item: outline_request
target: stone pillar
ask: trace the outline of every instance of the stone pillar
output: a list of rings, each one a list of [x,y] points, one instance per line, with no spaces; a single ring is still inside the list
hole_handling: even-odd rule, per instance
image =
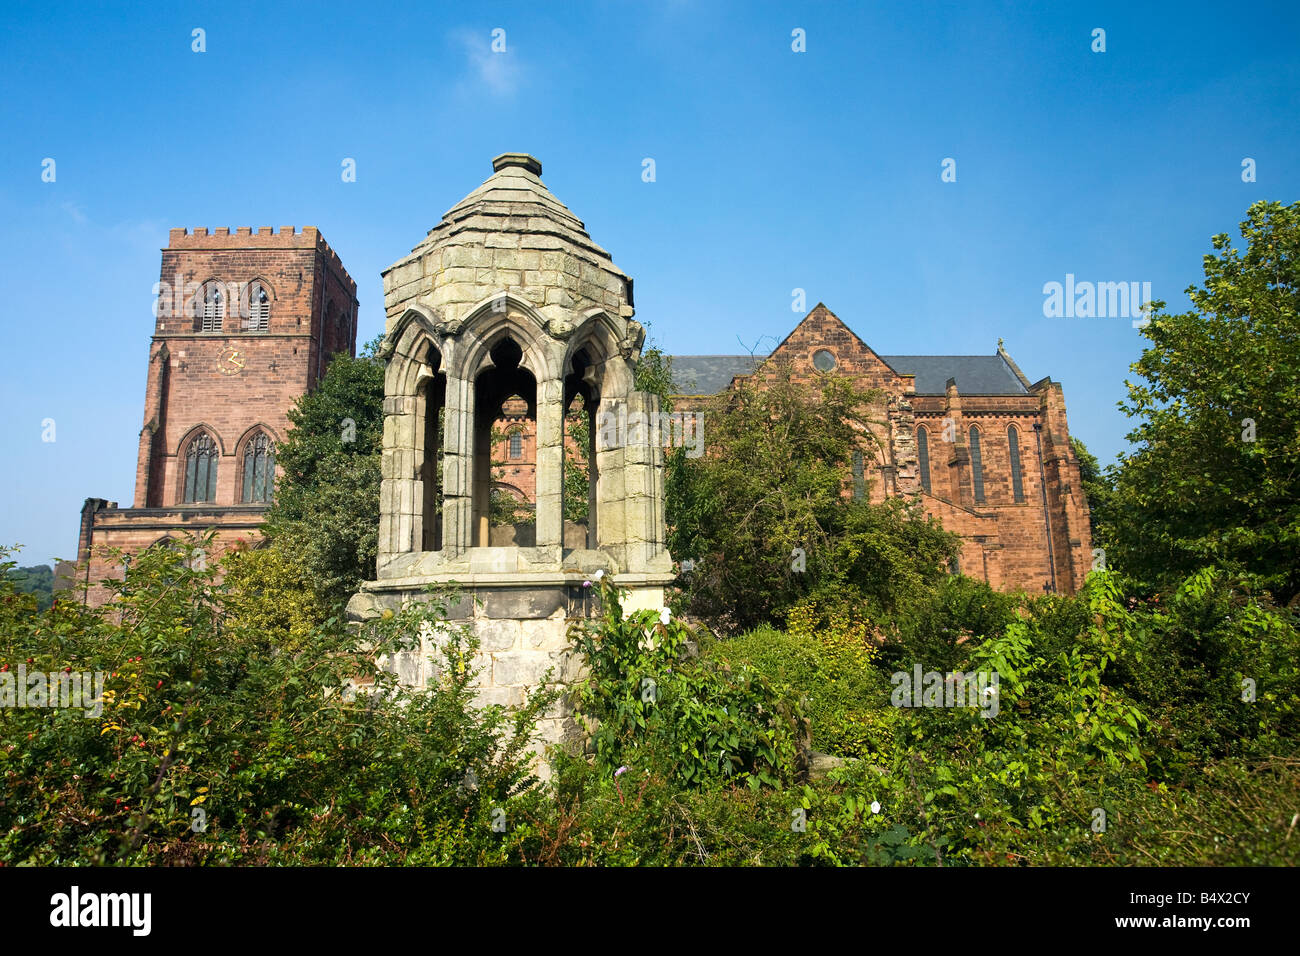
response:
[[[625,447],[624,477],[626,562],[629,569],[640,571],[647,569],[657,550],[662,550],[661,524],[662,516],[657,513],[658,504],[656,460],[661,461],[663,452],[658,440],[659,406],[657,395],[640,391],[631,391],[628,396],[628,416],[630,421],[639,417],[647,424],[638,442],[631,440],[631,427]]]
[[[596,439],[596,470],[597,474],[596,497],[598,510],[597,531],[597,545],[599,549],[611,555],[620,567],[625,566],[627,521],[625,493],[625,464],[627,452],[629,408],[623,401],[610,400],[601,402]]]
[[[474,409],[472,382],[449,375],[447,379],[445,429],[443,444],[443,549],[453,555],[462,554],[472,546],[472,490],[470,486],[473,449],[472,428]]]
[[[560,379],[547,379],[537,383],[536,418],[536,546],[561,548],[563,543],[562,475],[564,456],[563,436],[564,432],[563,383]]]
[[[419,498],[416,490],[418,466],[415,423],[415,397],[405,395],[391,395],[384,398],[384,437],[381,464],[381,518],[378,549],[383,557],[418,549],[418,541],[413,537]]]

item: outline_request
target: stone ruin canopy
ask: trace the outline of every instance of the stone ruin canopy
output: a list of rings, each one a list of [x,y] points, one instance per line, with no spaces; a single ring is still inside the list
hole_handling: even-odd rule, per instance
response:
[[[597,415],[640,412],[657,416],[657,397],[634,388],[634,369],[645,331],[633,318],[632,281],[588,235],[584,226],[540,181],[541,163],[527,154],[503,154],[493,161],[494,175],[451,209],[414,250],[383,273],[387,319],[383,353],[387,359],[378,581],[421,583],[454,579],[465,585],[486,574],[556,582],[601,569],[618,574],[621,585],[660,587],[671,579],[672,565],[664,546],[662,450],[646,446],[596,448]],[[491,496],[490,426],[504,400],[523,398],[536,433],[535,539],[529,546],[492,547],[488,525]],[[565,542],[563,514],[563,416],[577,395],[588,414],[593,477],[585,542]]]
[[[420,597],[424,586],[455,581],[465,595],[451,616],[467,621],[480,638],[481,702],[516,704],[550,667],[561,683],[573,679],[578,665],[568,647],[567,622],[591,605],[582,583],[603,569],[631,592],[626,610],[662,607],[664,586],[675,576],[664,541],[663,450],[648,443],[597,443],[601,414],[658,416],[658,396],[635,389],[634,373],[645,331],[633,318],[632,282],[592,240],[582,224],[542,183],[540,161],[510,152],[493,160],[493,175],[445,214],[420,244],[383,273],[386,313],[384,426],[377,580],[366,583],[349,604],[349,618],[361,621]],[[493,488],[492,425],[504,412],[530,423],[536,440],[534,527],[508,544],[495,543],[491,521]],[[565,412],[572,405],[587,414],[590,469],[585,526],[567,527],[564,518]],[[574,736],[571,710],[565,703],[541,732],[552,741]],[[405,681],[424,684],[424,650],[394,665]]]

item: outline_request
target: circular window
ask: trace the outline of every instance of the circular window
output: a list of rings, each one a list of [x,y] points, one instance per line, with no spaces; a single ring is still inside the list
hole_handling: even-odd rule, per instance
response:
[[[816,369],[822,372],[828,372],[832,370],[836,367],[836,359],[833,353],[825,349],[819,349],[813,355],[813,363]]]

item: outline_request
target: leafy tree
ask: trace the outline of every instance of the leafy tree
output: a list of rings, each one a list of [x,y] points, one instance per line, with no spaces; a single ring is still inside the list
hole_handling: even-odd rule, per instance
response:
[[[48,608],[52,604],[54,577],[53,569],[48,565],[37,565],[35,566],[14,568],[9,574],[18,592],[36,595],[40,610]]]
[[[659,395],[661,411],[672,411],[671,395],[675,392],[672,377],[672,357],[664,353],[660,348],[653,346],[645,346],[635,369],[634,381],[636,389]]]
[[[874,620],[893,612],[942,577],[944,565],[955,551],[955,538],[921,515],[916,505],[894,499],[878,506],[849,497],[852,451],[868,439],[868,410],[876,397],[843,378],[828,377],[816,389],[794,381],[787,367],[762,387],[748,383],[711,399],[706,406],[710,453],[690,460],[675,448],[668,477],[667,506],[670,551],[698,565],[684,577],[686,603],[691,612],[719,627],[739,630],[780,620],[796,603],[813,600],[819,615],[834,614],[834,606],[849,603]]]
[[[1300,288],[1300,203],[1259,202],[1251,206],[1240,228],[1246,249],[1235,249],[1227,233],[1212,238],[1214,253],[1204,256],[1204,285],[1186,290],[1194,308],[1176,316],[1164,312],[1162,302],[1143,333],[1151,342],[1132,368],[1145,381],[1128,384],[1128,400],[1119,406],[1139,422],[1128,437],[1140,447],[1132,455],[1121,455],[1113,501],[1110,564],[1152,586],[1169,585],[1201,567],[1216,566],[1241,574],[1285,605],[1300,594]]]
[[[336,355],[316,388],[300,397],[288,414],[292,428],[277,449],[277,462],[284,469],[263,529],[273,545],[313,570],[315,589],[324,601],[333,605],[344,603],[362,581],[375,578],[378,539],[383,423],[383,362],[375,356],[379,338],[367,344],[360,356]]]
[[[1091,454],[1082,440],[1072,436],[1070,440],[1072,448],[1079,463],[1082,489],[1090,510],[1090,528],[1095,546],[1104,546],[1107,529],[1107,519],[1113,487],[1113,479],[1102,470],[1096,457]]]

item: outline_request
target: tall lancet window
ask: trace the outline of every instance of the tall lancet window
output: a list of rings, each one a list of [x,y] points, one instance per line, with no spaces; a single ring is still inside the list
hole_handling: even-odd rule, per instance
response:
[[[1014,500],[1019,503],[1025,500],[1023,486],[1022,471],[1017,428],[1012,424],[1008,429],[1008,439],[1011,475]]]
[[[920,482],[923,489],[926,493],[931,493],[931,486],[930,467],[928,447],[928,429],[923,426],[916,429],[918,456],[918,467]]]
[[[219,458],[219,451],[213,438],[205,433],[200,433],[188,444],[185,456],[185,475],[183,495],[183,503],[197,503],[212,502],[216,500],[217,477]]]
[[[246,443],[244,451],[243,470],[243,501],[247,503],[271,502],[274,489],[274,445],[266,433],[258,433]]]

